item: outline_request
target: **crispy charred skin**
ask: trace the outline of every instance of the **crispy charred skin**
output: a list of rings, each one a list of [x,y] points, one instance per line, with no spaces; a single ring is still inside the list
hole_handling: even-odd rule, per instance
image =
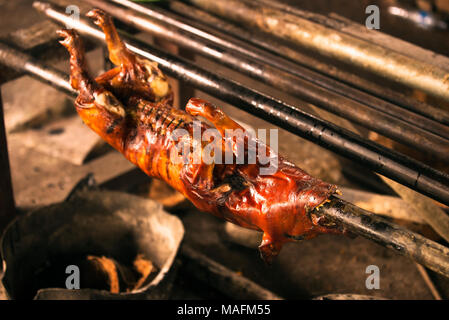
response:
[[[61,42],[70,52],[71,85],[80,92],[75,104],[77,111],[87,125],[149,176],[162,179],[184,195],[198,208],[246,228],[263,231],[263,239],[259,249],[264,260],[269,263],[279,252],[284,243],[311,238],[323,233],[343,233],[335,228],[324,227],[313,215],[314,209],[323,204],[337,191],[337,187],[312,177],[291,163],[273,153],[270,149],[254,138],[246,134],[244,129],[215,106],[201,99],[190,99],[185,112],[172,106],[173,94],[167,80],[155,63],[138,58],[127,49],[120,39],[109,16],[100,10],[95,9],[87,14],[105,31],[111,61],[118,66],[95,79],[90,78],[87,71],[82,44],[77,33],[71,30],[60,30],[59,35],[64,38]],[[234,160],[243,153],[244,159],[248,159],[248,151],[253,149],[264,150],[265,154],[276,158],[277,167],[272,174],[261,174],[261,169],[268,167],[257,155],[255,163],[246,161],[242,164],[223,164],[195,161],[195,152],[189,153],[185,161],[173,161],[173,155],[180,156],[179,144],[191,150],[198,150],[204,157],[206,142],[196,138],[194,134],[195,129],[202,133],[211,128],[208,124],[199,120],[198,116],[206,118],[220,133],[219,141],[223,158],[229,151]],[[226,129],[241,133],[226,137]],[[176,133],[185,132],[181,136]]]

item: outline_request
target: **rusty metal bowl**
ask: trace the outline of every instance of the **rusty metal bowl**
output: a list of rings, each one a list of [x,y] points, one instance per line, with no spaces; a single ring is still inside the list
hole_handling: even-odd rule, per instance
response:
[[[184,228],[179,218],[163,211],[160,205],[151,200],[119,192],[87,190],[77,193],[67,201],[36,210],[19,217],[8,226],[1,240],[1,246],[4,268],[2,282],[10,299],[94,299],[165,299],[169,296],[175,272],[174,261],[184,234]],[[66,289],[66,267],[77,263],[80,257],[88,255],[111,257],[125,265],[131,265],[134,258],[139,255],[152,262],[158,268],[158,273],[137,290],[116,293],[90,288]]]

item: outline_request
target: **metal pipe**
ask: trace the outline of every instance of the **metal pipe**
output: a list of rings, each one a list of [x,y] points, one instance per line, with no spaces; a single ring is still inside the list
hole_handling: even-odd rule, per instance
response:
[[[333,200],[314,212],[317,216],[326,216],[326,223],[336,223],[355,233],[412,258],[433,270],[449,277],[449,249],[403,228],[395,225],[357,207],[338,199]],[[0,56],[8,56],[15,61],[3,60],[0,63],[11,64],[16,69],[31,75],[38,80],[48,83],[72,97],[77,95],[76,90],[66,90],[70,85],[65,74],[57,70],[39,63],[30,56],[3,45],[0,48]],[[196,78],[190,82],[199,86],[212,94],[217,93],[221,97],[229,97],[233,94],[239,94],[243,98],[229,99],[234,102],[245,101],[243,97],[251,91],[242,87],[236,92],[221,93],[217,91],[220,86],[214,84],[218,79],[212,76],[205,78],[201,70],[196,70],[192,67],[183,66],[183,62],[177,62],[171,61],[170,64],[173,74],[178,76],[182,73],[187,72],[185,79]],[[156,59],[163,66],[162,61],[168,63],[168,57],[157,57],[164,54],[158,52],[153,55],[131,45],[126,44],[131,50],[140,52],[147,58]],[[77,22],[77,26],[86,32],[91,32],[91,35],[103,36],[103,33],[81,22]],[[263,104],[257,94],[252,92],[255,104]],[[269,98],[263,97],[264,102],[269,104]],[[56,13],[47,12],[51,16],[57,17]],[[26,67],[31,63],[33,68]],[[265,106],[273,111],[273,107]],[[212,91],[209,87],[218,89]],[[225,83],[226,87],[230,85]],[[167,64],[164,69],[168,68]]]
[[[84,0],[84,1],[101,8],[123,21],[127,22],[137,28],[166,38],[211,59],[218,61],[238,71],[247,73],[252,77],[265,82],[300,98],[360,124],[374,131],[381,130],[383,135],[397,139],[405,144],[412,139],[409,134],[408,139],[403,140],[405,132],[401,131],[402,124],[390,117],[379,116],[379,112],[388,114],[396,118],[413,124],[412,128],[419,128],[449,139],[449,127],[388,102],[377,98],[330,78],[295,64],[278,56],[274,55],[224,34],[199,26],[193,21],[189,21],[157,7],[149,5],[143,6],[127,0],[110,0],[133,10],[125,10],[111,5],[101,0]],[[150,20],[137,16],[134,11],[141,13],[152,19]],[[385,119],[377,121],[378,117]],[[436,152],[441,155],[441,151]]]
[[[447,72],[430,64],[409,57],[399,53],[326,27],[319,24],[281,10],[249,0],[188,0],[193,4],[220,16],[258,29],[299,45],[344,62],[348,62],[378,75],[420,90],[443,99],[449,102],[449,84],[447,80],[448,76]]]
[[[238,71],[243,72],[256,79],[273,86],[319,107],[343,117],[394,140],[422,151],[430,153],[449,162],[449,127],[415,114],[411,113],[388,103],[380,108],[396,112],[396,118],[371,107],[324,88],[284,71],[258,61],[195,35],[166,22],[176,20],[170,15],[160,9],[133,4],[133,8],[138,6],[141,10],[158,17],[149,19],[138,15],[133,11],[113,6],[103,1],[93,0],[83,0],[106,11],[115,17],[132,26],[177,44]],[[355,96],[367,95],[348,87],[337,90],[345,93],[351,91]],[[436,132],[439,136],[427,133],[427,128]],[[404,115],[410,123],[399,119]],[[131,3],[126,0],[117,0],[123,3]],[[164,16],[163,20],[159,18],[160,14]],[[370,96],[359,98],[363,100]],[[331,84],[334,88],[338,84]],[[380,100],[375,102],[384,103]]]
[[[268,39],[260,34],[250,29],[245,29],[233,24],[229,23],[193,6],[177,1],[169,1],[167,4],[171,10],[181,15],[190,19],[190,24],[205,32],[212,33],[215,37],[231,36],[242,41],[237,44],[241,44],[245,43],[255,45],[277,55],[267,56],[268,61],[264,60],[263,61],[270,64],[274,57],[284,57],[282,64],[285,66],[284,70],[296,75],[302,74],[304,70],[289,62],[292,61],[306,68],[318,71],[320,74],[329,76],[351,86],[408,110],[439,122],[445,125],[449,125],[449,112],[432,106],[392,90],[386,86],[382,86],[367,80],[353,73],[348,72],[340,68],[304,54],[293,48],[286,45],[277,38],[271,37]],[[111,0],[125,5],[124,0]],[[274,65],[279,68],[283,66]]]
[[[317,118],[299,109],[276,100],[244,86],[238,83],[205,70],[181,58],[163,52],[146,43],[126,35],[122,34],[122,39],[127,43],[127,47],[133,52],[158,63],[162,70],[169,75],[182,80],[205,92],[291,132],[368,167],[373,170],[445,204],[449,204],[449,176],[415,160],[370,141],[366,140],[351,132],[326,121]],[[35,2],[35,7],[53,20],[63,24],[68,24],[86,36],[104,42],[104,34],[100,31],[81,20],[77,21],[72,19],[62,11],[57,11],[49,5],[39,2]]]
[[[14,219],[15,215],[15,204],[12,186],[8,153],[6,136],[6,132],[4,120],[4,114],[1,91],[0,89],[0,235],[8,224],[10,222]]]
[[[432,200],[422,196],[405,187],[400,185],[395,182],[390,180],[385,177],[382,177],[388,185],[394,189],[415,208],[419,207],[418,211],[425,217],[427,222],[431,225],[434,230],[444,238],[448,239],[449,235],[449,225],[447,220],[449,219],[439,207],[432,204]],[[205,22],[214,27],[220,29],[220,25],[226,22],[222,20],[209,15],[209,14],[190,6],[185,5],[176,1],[170,1],[169,4],[170,8],[177,8],[179,12],[185,12],[193,19]],[[350,166],[342,166],[347,169],[351,169],[353,173],[360,175],[360,180],[365,184],[371,180],[366,180],[367,176],[361,168],[353,168],[355,164],[351,164]],[[265,37],[261,41],[262,43],[271,45],[275,48],[279,48],[279,43],[273,43],[272,40]],[[236,35],[244,35],[247,30],[239,29]],[[285,47],[295,54],[298,51]],[[254,39],[254,37],[249,37],[248,41]],[[230,24],[232,30],[234,29],[234,25]],[[351,130],[357,133],[359,133],[352,128]],[[229,30],[227,30],[229,35]]]
[[[0,42],[0,63],[18,71],[26,73],[39,80],[46,82],[61,91],[72,96],[76,96],[77,92],[73,89],[68,81],[68,76],[62,72],[45,65],[28,55],[20,51],[16,50],[5,44]]]
[[[429,240],[398,225],[392,224],[370,212],[364,210],[352,204],[337,198],[335,198],[314,212],[318,216],[325,217],[328,222],[344,225],[348,230],[353,232],[401,254],[409,257],[432,270],[449,278],[449,248]]]

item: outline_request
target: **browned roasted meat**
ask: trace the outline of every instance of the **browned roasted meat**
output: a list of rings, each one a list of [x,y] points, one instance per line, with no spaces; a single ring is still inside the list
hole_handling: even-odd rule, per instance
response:
[[[105,32],[111,60],[117,67],[105,73],[94,80],[88,76],[82,44],[76,32],[71,30],[62,30],[58,32],[64,39],[61,43],[70,51],[71,85],[80,92],[75,104],[78,113],[87,125],[148,175],[164,180],[187,197],[196,207],[244,227],[265,232],[260,247],[261,256],[268,262],[278,254],[283,244],[287,242],[312,238],[321,233],[342,233],[337,229],[331,229],[323,226],[314,218],[313,210],[327,201],[330,196],[337,192],[337,187],[320,181],[279,156],[251,135],[214,105],[199,99],[190,99],[185,112],[172,106],[173,94],[166,78],[155,63],[138,57],[131,53],[120,39],[109,16],[99,10],[93,10],[88,14]],[[220,134],[205,141],[201,138],[206,131],[213,128],[202,120],[198,116],[206,118]],[[214,139],[219,152],[214,149],[212,162],[203,160],[211,153],[208,147]],[[232,159],[230,165],[217,159]],[[265,173],[274,162],[274,171]],[[251,162],[249,154],[257,154]],[[228,130],[238,134],[227,135]],[[195,135],[195,130],[200,133],[199,138]],[[183,150],[193,151],[186,154]]]

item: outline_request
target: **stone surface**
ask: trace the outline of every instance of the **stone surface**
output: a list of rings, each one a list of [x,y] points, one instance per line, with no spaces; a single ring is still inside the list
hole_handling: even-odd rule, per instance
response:
[[[39,128],[27,130],[26,131],[10,135],[15,140],[19,140],[27,147],[55,158],[61,159],[76,165],[82,165],[87,156],[97,144],[104,143],[98,135],[85,125],[78,115],[73,116],[57,120]]]

